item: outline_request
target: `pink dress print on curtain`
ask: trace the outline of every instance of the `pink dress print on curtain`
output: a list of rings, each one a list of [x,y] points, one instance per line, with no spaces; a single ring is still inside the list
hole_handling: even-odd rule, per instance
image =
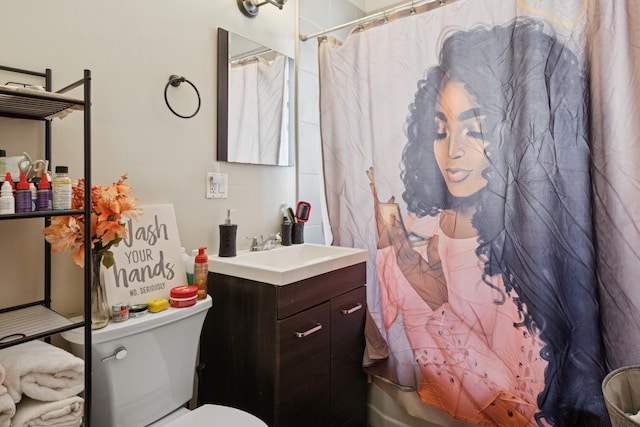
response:
[[[482,265],[475,253],[477,238],[453,239],[440,232],[438,249],[448,289],[448,301],[433,311],[418,295],[399,270],[394,250],[390,247],[378,250],[376,262],[380,281],[383,320],[387,329],[402,315],[403,326],[422,377],[419,384],[418,394],[425,403],[441,409],[460,419],[477,424],[507,426],[537,425],[533,416],[540,411],[535,400],[544,387],[544,370],[547,364],[540,356],[542,344],[537,337],[513,325],[521,321],[516,304],[509,298],[498,304],[506,293],[501,277],[491,277],[491,284],[503,294],[482,281]],[[415,249],[426,259],[426,245]]]

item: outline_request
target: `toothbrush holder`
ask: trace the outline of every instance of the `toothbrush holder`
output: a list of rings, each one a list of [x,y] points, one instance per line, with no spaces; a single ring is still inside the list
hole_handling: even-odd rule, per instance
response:
[[[297,222],[292,224],[292,243],[295,244],[300,244],[304,243],[304,223]]]

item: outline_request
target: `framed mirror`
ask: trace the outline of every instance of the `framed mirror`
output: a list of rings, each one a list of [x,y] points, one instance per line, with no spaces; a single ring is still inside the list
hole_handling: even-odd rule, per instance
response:
[[[284,166],[292,166],[294,162],[293,100],[294,93],[292,81],[293,71],[293,60],[282,53],[218,27],[218,35],[217,130],[217,161]]]

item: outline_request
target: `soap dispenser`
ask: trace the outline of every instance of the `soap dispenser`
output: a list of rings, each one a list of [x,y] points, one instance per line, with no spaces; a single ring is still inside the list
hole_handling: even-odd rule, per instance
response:
[[[287,216],[283,216],[281,228],[281,237],[282,239],[281,244],[284,246],[290,246],[292,243],[292,224]]]
[[[219,224],[220,234],[220,238],[219,251],[218,255],[221,257],[232,257],[236,256],[236,243],[237,225],[231,223],[231,210],[227,210],[227,216],[224,224]]]

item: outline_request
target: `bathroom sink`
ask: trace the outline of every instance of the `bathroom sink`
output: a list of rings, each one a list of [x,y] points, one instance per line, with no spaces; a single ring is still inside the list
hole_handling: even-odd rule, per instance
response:
[[[280,246],[272,250],[253,252],[247,250],[238,252],[236,257],[220,257],[213,255],[208,257],[209,271],[241,278],[278,285],[286,285],[318,275],[366,261],[368,257],[368,250],[306,243],[292,246]]]

